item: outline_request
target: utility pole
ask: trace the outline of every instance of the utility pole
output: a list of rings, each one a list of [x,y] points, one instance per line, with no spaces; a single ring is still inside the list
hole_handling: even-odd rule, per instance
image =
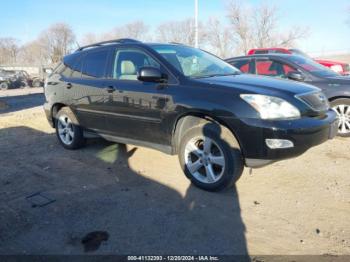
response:
[[[194,29],[195,33],[195,47],[198,48],[199,46],[198,31],[198,0],[194,0],[195,2],[195,29],[194,27],[195,31]]]

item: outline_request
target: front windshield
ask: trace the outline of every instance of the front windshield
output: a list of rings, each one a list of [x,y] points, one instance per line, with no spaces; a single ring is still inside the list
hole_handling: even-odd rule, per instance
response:
[[[202,78],[216,76],[233,75],[241,73],[239,70],[222,60],[210,54],[199,49],[194,48],[186,46],[176,45],[152,45],[151,47],[171,64],[182,73],[186,76],[192,78]]]
[[[340,75],[338,74],[326,67],[318,63],[311,59],[305,57],[299,56],[292,56],[290,57],[291,61],[300,66],[305,70],[317,76],[324,77],[335,77]]]
[[[294,54],[302,56],[309,58],[311,58],[311,57],[302,51],[298,49],[289,49],[289,51],[290,51]]]

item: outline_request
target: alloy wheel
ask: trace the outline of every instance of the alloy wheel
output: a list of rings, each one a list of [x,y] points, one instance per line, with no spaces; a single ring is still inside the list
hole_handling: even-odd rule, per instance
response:
[[[337,105],[333,107],[333,110],[337,113],[339,120],[338,129],[338,133],[343,134],[349,134],[350,132],[350,105],[340,104],[342,105]]]
[[[186,145],[184,154],[186,167],[194,178],[203,183],[211,184],[217,182],[224,175],[226,160],[223,151],[217,143],[213,139],[206,137],[197,137],[191,139]]]
[[[73,124],[69,118],[69,117],[65,115],[61,115],[58,120],[57,123],[58,133],[61,140],[64,144],[68,145],[72,144],[74,137],[74,131]]]

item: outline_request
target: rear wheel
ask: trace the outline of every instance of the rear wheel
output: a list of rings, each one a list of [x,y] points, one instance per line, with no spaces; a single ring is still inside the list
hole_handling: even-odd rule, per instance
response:
[[[344,137],[350,137],[350,99],[343,98],[341,99],[337,99],[331,102],[331,106],[333,110],[337,113],[339,120],[338,131],[338,135]]]
[[[225,128],[213,123],[209,123],[191,128],[183,136],[180,143],[179,160],[184,172],[194,185],[202,189],[210,191],[217,191],[232,186],[239,178],[243,171],[243,161],[240,149],[238,144],[231,133]]]
[[[55,117],[56,125],[55,124],[56,130],[56,134],[61,144],[67,149],[77,149],[82,147],[85,143],[85,139],[83,135],[83,130],[79,125],[74,115],[68,107],[64,107],[57,113]]]
[[[40,87],[41,85],[41,81],[38,79],[34,79],[32,83],[32,87]]]
[[[6,90],[10,87],[9,86],[6,82],[2,82],[0,85],[0,89],[2,90]]]

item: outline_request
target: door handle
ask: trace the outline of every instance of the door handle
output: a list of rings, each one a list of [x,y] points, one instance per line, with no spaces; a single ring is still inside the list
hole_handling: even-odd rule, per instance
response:
[[[71,83],[67,83],[66,88],[68,89],[72,88],[72,84]]]
[[[116,90],[114,86],[107,86],[106,89],[108,93],[111,93],[115,91]]]

